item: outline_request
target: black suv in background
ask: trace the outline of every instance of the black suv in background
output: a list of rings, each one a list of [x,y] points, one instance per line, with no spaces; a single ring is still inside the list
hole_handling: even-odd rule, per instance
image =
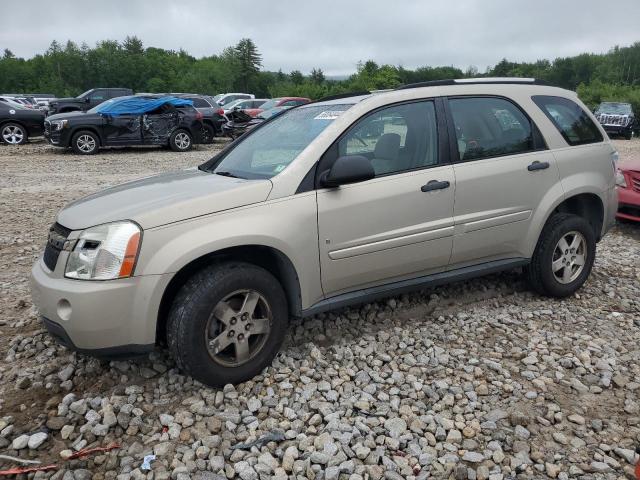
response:
[[[71,147],[77,154],[88,155],[97,153],[100,147],[144,145],[154,145],[169,146],[173,151],[188,151],[194,143],[202,143],[203,115],[192,106],[175,106],[168,104],[163,105],[145,114],[106,115],[97,112],[97,107],[86,112],[71,112],[49,116],[44,123],[45,132],[44,137],[54,146],[66,148]],[[158,97],[148,96],[153,99]]]
[[[635,130],[637,132],[639,126],[631,104],[627,103],[611,102],[602,102],[597,108],[594,113],[597,119],[605,130],[610,135],[623,135],[628,141],[632,138]]]
[[[132,90],[127,88],[94,88],[83,93],[77,97],[73,98],[62,98],[49,102],[48,114],[51,115],[58,113],[63,113],[77,111],[86,111],[98,105],[106,100],[117,97],[133,95]]]
[[[171,93],[172,96],[193,101],[193,105],[197,110],[203,114],[203,139],[202,143],[212,143],[215,136],[222,136],[222,128],[227,120],[224,115],[224,111],[214,100],[212,96],[187,93]]]

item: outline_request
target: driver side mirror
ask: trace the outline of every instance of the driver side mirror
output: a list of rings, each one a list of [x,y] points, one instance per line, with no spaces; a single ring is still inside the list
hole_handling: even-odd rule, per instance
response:
[[[342,185],[355,183],[369,180],[375,177],[375,172],[369,159],[363,156],[356,155],[344,156],[338,158],[330,169],[322,173],[319,179],[321,186],[332,188]]]
[[[91,100],[91,98],[89,97],[85,97],[85,103],[89,103]]]

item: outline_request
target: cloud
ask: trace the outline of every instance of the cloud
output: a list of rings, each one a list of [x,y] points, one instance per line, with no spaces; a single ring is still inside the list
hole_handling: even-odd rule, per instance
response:
[[[89,0],[69,0],[58,2],[32,0],[21,4],[19,18],[2,20],[0,32],[0,48],[9,48],[18,56],[27,57],[43,52],[53,40],[92,44],[101,39],[123,40],[126,35],[137,35],[146,45],[175,50],[182,48],[197,57],[216,54],[245,37],[253,38],[263,56],[264,69],[289,71],[296,69],[307,72],[316,67],[322,68],[327,74],[346,74],[354,72],[357,61],[371,59],[381,64],[388,63],[413,68],[424,65],[452,65],[464,68],[471,65],[483,70],[505,58],[516,61],[533,61],[543,58],[550,59],[586,52],[603,53],[615,45],[627,45],[640,40],[640,2],[636,0],[618,0],[613,8],[611,4],[597,0],[458,0],[454,1],[432,0],[325,0],[321,2],[298,0],[249,0],[223,3],[204,0],[139,0],[100,2]]]

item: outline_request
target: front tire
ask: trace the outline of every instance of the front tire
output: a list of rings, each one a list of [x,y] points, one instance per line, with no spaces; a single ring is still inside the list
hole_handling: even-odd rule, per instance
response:
[[[582,217],[571,214],[555,214],[549,219],[540,236],[531,263],[526,269],[526,275],[531,286],[539,293],[548,296],[562,298],[572,295],[582,286],[590,274],[595,257],[596,243],[594,231],[590,224]]]
[[[173,132],[170,137],[169,141],[169,145],[172,150],[178,152],[185,152],[191,149],[193,144],[193,139],[190,133],[184,129],[180,129]]]
[[[236,262],[213,265],[202,270],[188,280],[178,293],[169,312],[167,327],[167,337],[169,349],[181,370],[206,385],[217,387],[230,383],[234,384],[251,379],[269,365],[279,350],[285,335],[288,318],[288,310],[285,294],[277,279],[266,270],[250,264]]]
[[[20,145],[26,143],[28,139],[28,134],[26,129],[22,125],[15,123],[10,122],[5,124],[0,127],[0,137],[1,141],[7,144],[12,145]]]
[[[100,144],[99,137],[93,131],[80,131],[73,135],[71,145],[74,152],[81,155],[92,155],[98,152]]]

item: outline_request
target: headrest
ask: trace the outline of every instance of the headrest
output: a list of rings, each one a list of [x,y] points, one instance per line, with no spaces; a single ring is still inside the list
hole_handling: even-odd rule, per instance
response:
[[[381,136],[375,145],[374,154],[374,158],[394,161],[397,160],[399,154],[401,138],[399,134],[393,133],[386,133]]]

